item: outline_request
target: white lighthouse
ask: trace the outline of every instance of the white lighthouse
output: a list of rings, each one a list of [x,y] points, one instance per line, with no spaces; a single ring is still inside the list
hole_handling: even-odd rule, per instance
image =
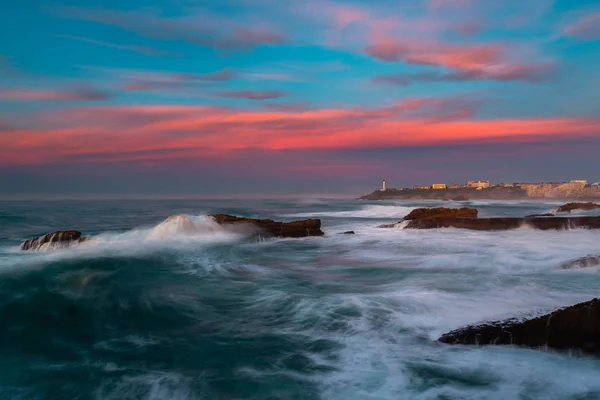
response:
[[[384,179],[382,182],[382,187],[381,191],[386,191],[386,182]]]

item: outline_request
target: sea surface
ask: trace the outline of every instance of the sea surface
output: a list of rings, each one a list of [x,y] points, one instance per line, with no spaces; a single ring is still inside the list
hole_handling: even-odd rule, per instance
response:
[[[535,314],[600,297],[600,268],[562,270],[561,263],[590,254],[600,254],[600,230],[537,231],[525,228],[504,232],[481,232],[452,229],[425,230],[379,229],[375,226],[398,221],[415,207],[448,205],[452,202],[374,202],[351,200],[303,199],[296,200],[0,201],[0,399],[395,399],[558,399],[585,400],[600,399],[600,359],[575,354],[511,347],[449,346],[435,341],[441,334],[467,324]],[[259,240],[220,227],[205,215],[217,212],[287,221],[315,217],[321,218],[326,237]],[[74,228],[96,239],[68,249],[32,253],[19,251],[20,241],[54,231]],[[561,203],[477,201],[465,204],[479,208],[481,216],[521,216],[552,211]],[[167,217],[185,214],[199,228],[193,233]],[[338,234],[353,229],[356,235]]]

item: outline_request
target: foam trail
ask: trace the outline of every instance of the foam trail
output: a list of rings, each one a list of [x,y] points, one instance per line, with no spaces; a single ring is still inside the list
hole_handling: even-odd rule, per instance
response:
[[[368,218],[372,219],[387,218],[394,218],[401,219],[406,215],[412,211],[415,207],[392,205],[367,205],[357,210],[343,211],[308,212],[288,214],[284,214],[283,216],[290,217],[299,217],[303,218],[318,217],[349,218]]]

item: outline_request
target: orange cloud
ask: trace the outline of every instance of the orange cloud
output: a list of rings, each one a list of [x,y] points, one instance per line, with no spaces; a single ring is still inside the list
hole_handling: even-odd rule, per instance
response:
[[[44,129],[14,129],[0,133],[0,163],[5,165],[67,162],[75,158],[79,161],[108,161],[115,158],[124,161],[170,159],[176,154],[180,157],[193,157],[250,148],[278,150],[285,149],[316,149],[367,148],[393,146],[431,145],[494,139],[500,142],[517,141],[524,137],[544,140],[549,136],[595,136],[600,132],[600,120],[577,118],[464,120],[474,115],[477,106],[463,99],[410,99],[391,106],[372,109],[319,109],[304,111],[244,111],[220,108],[189,106],[90,107],[65,111],[40,122],[55,126]]]

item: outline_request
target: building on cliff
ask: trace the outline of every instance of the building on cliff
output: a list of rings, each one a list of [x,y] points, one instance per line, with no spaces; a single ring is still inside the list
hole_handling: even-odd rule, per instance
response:
[[[490,182],[488,181],[481,181],[477,180],[479,181],[468,181],[466,186],[472,188],[481,188],[481,189],[490,187]]]
[[[439,184],[434,184],[432,185],[432,189],[440,190],[445,189],[447,189],[447,185],[443,183],[437,183]]]

